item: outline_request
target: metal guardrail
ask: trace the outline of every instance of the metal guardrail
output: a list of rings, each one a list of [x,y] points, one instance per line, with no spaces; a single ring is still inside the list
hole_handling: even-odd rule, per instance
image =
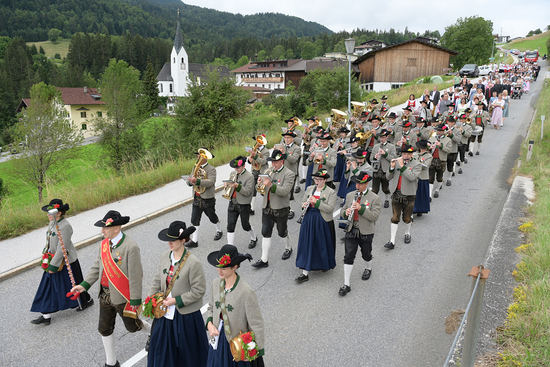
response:
[[[467,326],[464,333],[464,343],[462,351],[462,358],[460,364],[461,367],[473,367],[475,362],[475,356],[477,341],[479,333],[480,320],[483,303],[483,299],[486,279],[487,279],[491,270],[483,268],[483,264],[477,267],[473,267],[471,271],[468,275],[474,277],[472,280],[472,294],[466,310],[444,365],[444,367],[448,367],[465,323]]]

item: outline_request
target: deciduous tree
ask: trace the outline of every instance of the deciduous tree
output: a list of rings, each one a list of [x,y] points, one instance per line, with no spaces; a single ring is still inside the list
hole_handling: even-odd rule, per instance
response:
[[[31,99],[30,106],[22,112],[21,121],[16,124],[15,129],[16,141],[22,141],[26,146],[22,157],[16,160],[16,164],[18,171],[23,178],[38,189],[38,199],[41,203],[43,190],[48,171],[54,164],[58,164],[70,156],[71,150],[80,144],[82,137],[78,130],[74,129],[70,120],[66,116],[59,90],[52,86],[48,86],[42,82],[31,87]]]

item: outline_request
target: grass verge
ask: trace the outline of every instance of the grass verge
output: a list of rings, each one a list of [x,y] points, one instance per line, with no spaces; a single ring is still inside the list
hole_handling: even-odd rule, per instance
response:
[[[498,366],[550,366],[550,221],[550,132],[548,127],[541,142],[541,115],[550,116],[550,87],[543,87],[537,103],[537,112],[531,128],[529,138],[524,143],[521,150],[521,167],[515,170],[517,174],[533,177],[536,195],[535,203],[529,208],[528,220],[519,229],[526,233],[527,242],[516,249],[521,255],[522,259],[513,273],[518,283],[514,291],[514,302],[509,307],[505,326],[499,334],[498,338],[503,348]],[[535,140],[531,161],[526,160],[528,145],[528,140]]]

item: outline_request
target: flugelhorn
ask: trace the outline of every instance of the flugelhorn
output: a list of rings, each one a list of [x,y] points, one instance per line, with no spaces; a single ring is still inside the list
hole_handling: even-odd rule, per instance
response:
[[[226,186],[224,187],[222,197],[228,200],[231,200],[232,194],[233,196],[234,188],[229,184],[231,183],[235,183],[236,181],[237,175],[236,173],[232,173],[230,176]]]

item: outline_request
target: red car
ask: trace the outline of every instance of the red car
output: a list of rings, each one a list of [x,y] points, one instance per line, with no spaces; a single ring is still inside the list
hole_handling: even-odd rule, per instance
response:
[[[529,51],[527,52],[526,52],[524,57],[524,61],[529,63],[533,63],[538,61],[539,54],[538,51]]]

